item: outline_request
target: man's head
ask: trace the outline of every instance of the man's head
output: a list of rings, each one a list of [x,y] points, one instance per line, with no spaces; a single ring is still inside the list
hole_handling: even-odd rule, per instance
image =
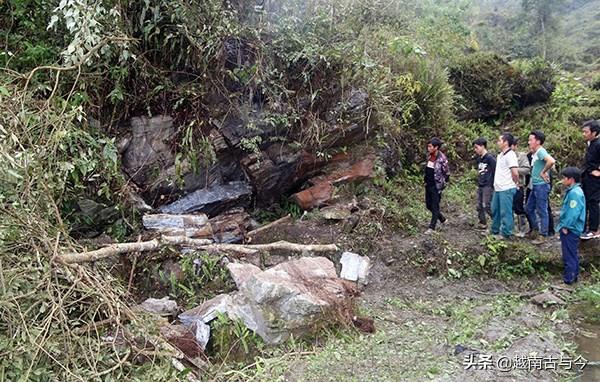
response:
[[[439,138],[433,137],[435,138],[430,139],[427,145],[427,149],[430,154],[436,154],[442,145],[443,143]]]
[[[518,139],[515,137],[513,141],[513,144],[510,146],[512,150],[516,152],[518,147]]]
[[[508,149],[513,145],[515,140],[512,134],[508,133],[504,133],[500,135],[497,143],[499,148],[502,152]]]
[[[591,141],[597,138],[600,134],[600,123],[596,120],[590,120],[583,123],[582,130],[583,134],[586,141]]]
[[[581,172],[578,168],[574,167],[568,167],[564,169],[563,169],[561,173],[562,177],[562,184],[567,187],[569,187],[575,184],[580,182],[581,176]]]
[[[487,149],[487,141],[486,139],[481,137],[477,139],[473,142],[473,146],[474,150],[477,155],[482,156],[486,153]]]
[[[544,144],[545,140],[545,134],[541,131],[537,130],[530,132],[528,141],[529,147],[533,152],[537,151],[538,148]]]

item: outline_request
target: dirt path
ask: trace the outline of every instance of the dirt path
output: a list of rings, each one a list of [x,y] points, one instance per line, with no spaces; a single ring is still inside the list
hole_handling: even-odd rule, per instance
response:
[[[525,240],[517,240],[505,249],[509,257],[514,253],[541,253],[546,265],[542,270],[523,276],[496,278],[484,273],[473,275],[461,270],[467,261],[476,261],[476,255],[486,252],[482,243],[487,235],[472,228],[473,214],[450,211],[448,227],[430,237],[419,235],[401,237],[392,233],[383,233],[370,239],[346,233],[340,224],[326,224],[316,218],[282,227],[265,240],[286,239],[300,236],[316,242],[335,241],[348,248],[371,257],[374,262],[369,285],[365,288],[359,302],[360,313],[375,318],[377,333],[353,336],[339,335],[307,355],[289,356],[264,360],[262,371],[254,376],[255,380],[310,381],[526,381],[554,381],[567,380],[575,375],[576,366],[558,365],[561,355],[577,356],[576,346],[571,342],[575,329],[566,307],[540,307],[529,301],[532,294],[561,284],[559,241],[552,240],[537,249]],[[559,289],[555,293],[568,301],[570,293]]]

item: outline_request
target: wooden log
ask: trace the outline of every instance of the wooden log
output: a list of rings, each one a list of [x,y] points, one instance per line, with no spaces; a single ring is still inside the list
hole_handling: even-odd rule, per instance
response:
[[[287,250],[295,252],[320,252],[337,251],[339,248],[334,244],[312,244],[306,245],[281,241],[265,244],[216,244],[209,240],[201,239],[194,239],[182,236],[172,237],[163,236],[162,238],[150,240],[145,242],[112,244],[106,247],[91,251],[81,253],[65,254],[56,257],[55,261],[66,264],[83,263],[95,261],[127,253],[152,251],[167,245],[179,245],[186,246],[191,248],[213,252],[234,252],[246,255],[251,255],[260,251],[279,250]]]

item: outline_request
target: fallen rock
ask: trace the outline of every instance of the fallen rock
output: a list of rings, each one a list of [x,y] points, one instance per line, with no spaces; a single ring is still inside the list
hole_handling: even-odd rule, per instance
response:
[[[552,293],[550,292],[544,292],[532,297],[531,300],[534,303],[541,306],[546,307],[552,305],[564,305],[567,303],[566,302]]]
[[[173,316],[178,313],[179,308],[176,301],[170,300],[168,296],[166,296],[160,299],[149,298],[140,304],[139,307],[143,310],[149,313],[155,314],[161,316]]]
[[[172,345],[179,350],[186,356],[192,359],[198,358],[205,359],[204,348],[198,342],[193,332],[188,328],[182,325],[165,325],[160,328],[161,335]]]
[[[183,324],[188,326],[200,321],[207,323],[217,317],[218,312],[227,314],[230,319],[242,321],[251,330],[258,334],[266,343],[277,344],[287,339],[291,335],[300,336],[309,332],[320,321],[328,321],[342,316],[351,317],[351,300],[357,293],[354,287],[345,281],[337,278],[334,264],[325,257],[305,257],[283,263],[262,272],[257,272],[253,268],[254,273],[239,285],[239,291],[228,295],[220,295],[204,303],[198,307],[182,313],[179,317]]]
[[[292,199],[304,210],[309,210],[320,206],[324,204],[329,200],[330,200],[333,194],[334,188],[332,184],[328,182],[324,182],[316,185],[292,195]]]
[[[321,214],[325,220],[342,220],[346,219],[351,216],[351,211],[348,209],[341,206],[328,206],[330,207],[325,207],[320,210]]]
[[[185,326],[190,327],[194,325],[199,320],[205,323],[207,323],[217,318],[218,314],[220,313],[224,314],[231,310],[233,306],[233,300],[231,295],[226,294],[222,294],[206,301],[199,306],[181,313],[178,317],[179,319]]]
[[[336,168],[331,170],[329,174],[312,178],[308,181],[313,186],[292,195],[292,199],[304,210],[309,210],[323,205],[333,197],[334,185],[355,182],[360,182],[373,176],[375,157],[370,155],[363,159],[351,165],[348,163],[336,163]]]
[[[229,271],[238,289],[251,277],[256,274],[262,272],[260,268],[252,264],[234,263],[230,263],[226,266]]]
[[[343,252],[340,262],[342,266],[340,277],[347,280],[357,282],[362,285],[366,285],[368,282],[367,278],[368,276],[371,263],[369,258],[361,256],[355,253],[349,252]]]
[[[205,214],[185,215],[161,214],[147,214],[142,217],[143,227],[149,230],[153,230],[165,235],[180,236],[184,236],[192,238],[212,238],[212,231],[211,226],[208,222],[208,218]]]
[[[166,214],[186,214],[198,211],[203,212],[210,216],[214,216],[237,205],[242,205],[248,203],[252,194],[252,187],[245,182],[238,181],[234,181],[221,185],[216,185],[195,191],[172,203],[162,206],[159,211]]]
[[[246,233],[254,229],[258,225],[243,208],[237,208],[232,210],[228,211],[210,219],[209,222],[212,229],[212,239],[217,243],[240,243],[245,237]]]

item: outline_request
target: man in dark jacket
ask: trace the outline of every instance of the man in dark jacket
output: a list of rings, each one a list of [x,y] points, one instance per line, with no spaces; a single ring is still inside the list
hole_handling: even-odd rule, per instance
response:
[[[441,194],[447,183],[449,178],[449,168],[447,158],[440,150],[443,142],[438,138],[432,138],[428,143],[427,147],[428,153],[427,163],[424,176],[426,192],[426,207],[433,214],[428,229],[425,233],[430,235],[435,230],[437,222],[445,223],[446,219],[440,211],[440,206]]]
[[[477,209],[480,229],[487,229],[487,221],[486,214],[492,217],[491,202],[494,191],[493,185],[494,179],[494,175],[496,164],[496,159],[487,150],[487,142],[485,138],[479,138],[473,142],[474,151],[477,155],[478,185],[477,196]]]
[[[581,235],[581,239],[586,240],[600,237],[599,222],[600,224],[600,209],[599,205],[600,201],[600,141],[599,137],[600,133],[600,123],[595,120],[584,122],[582,130],[584,137],[588,144],[582,175],[582,187],[586,198],[587,216],[587,229],[585,233]]]

